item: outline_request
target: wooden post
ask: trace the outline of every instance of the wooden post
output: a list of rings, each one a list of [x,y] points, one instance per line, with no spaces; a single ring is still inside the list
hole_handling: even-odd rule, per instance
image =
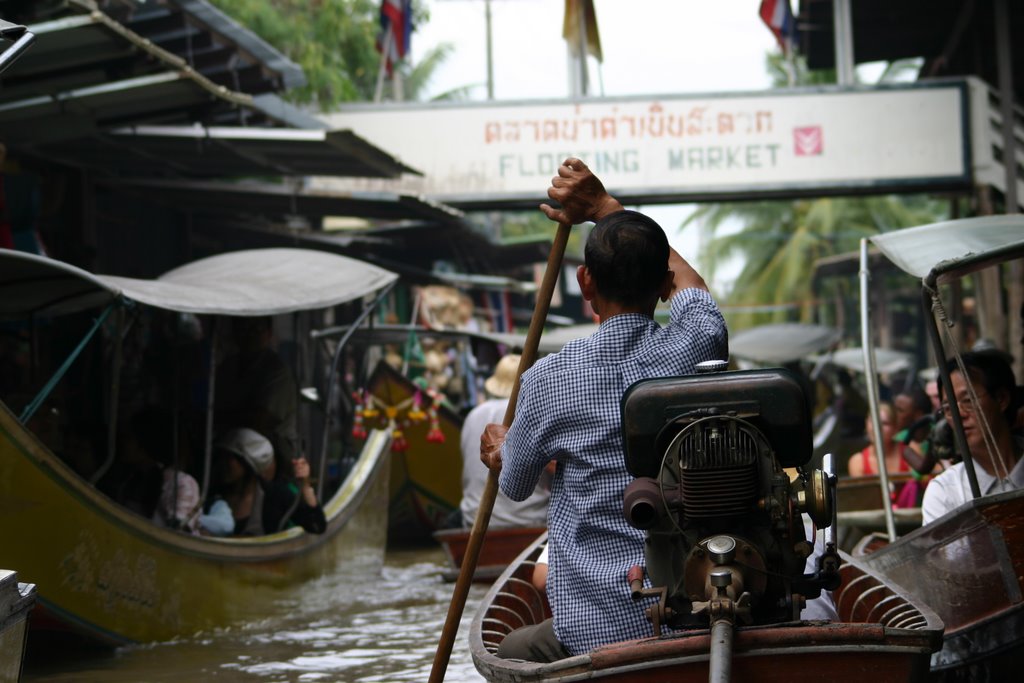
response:
[[[430,683],[439,683],[443,681],[483,542],[498,490],[498,472],[490,470],[481,499],[441,636],[429,679]],[[559,224],[552,246],[530,325],[528,330],[515,381],[503,421],[504,426],[510,426],[514,417],[521,376],[536,360],[540,339],[547,316],[571,228],[570,224]]]

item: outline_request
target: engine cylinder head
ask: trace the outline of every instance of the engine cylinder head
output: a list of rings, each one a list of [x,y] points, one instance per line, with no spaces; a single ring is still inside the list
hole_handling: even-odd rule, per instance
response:
[[[758,497],[758,456],[764,437],[748,422],[734,418],[722,416],[700,419],[684,428],[674,439],[668,451],[678,453],[679,473],[686,516],[691,519],[732,517],[747,514]]]

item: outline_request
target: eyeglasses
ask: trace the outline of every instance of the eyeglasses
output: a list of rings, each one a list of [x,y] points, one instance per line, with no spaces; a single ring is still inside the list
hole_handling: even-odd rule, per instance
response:
[[[962,416],[971,415],[975,414],[974,407],[971,402],[969,396],[965,395],[956,398],[959,411]],[[943,401],[940,406],[943,413],[948,419],[951,415],[951,411],[949,402]],[[984,397],[989,395],[984,392],[976,392],[976,396],[979,402]]]

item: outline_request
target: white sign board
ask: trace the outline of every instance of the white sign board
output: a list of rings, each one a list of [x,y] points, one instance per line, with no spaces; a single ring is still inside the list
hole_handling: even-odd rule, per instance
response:
[[[404,178],[401,188],[453,204],[541,199],[558,166],[567,156],[581,157],[616,195],[623,197],[684,201],[688,199],[838,190],[919,188],[968,185],[970,176],[966,81],[934,85],[852,90],[768,91],[764,94],[640,98],[494,104],[354,106],[326,117],[332,128],[348,128],[425,174],[422,178]]]

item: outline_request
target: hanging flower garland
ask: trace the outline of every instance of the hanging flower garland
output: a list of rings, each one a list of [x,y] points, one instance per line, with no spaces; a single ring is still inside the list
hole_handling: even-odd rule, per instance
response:
[[[385,404],[382,400],[371,393],[361,390],[354,392],[355,410],[352,434],[353,438],[364,439],[367,435],[366,426],[372,419],[379,418],[379,428],[389,430],[392,435],[391,451],[395,453],[406,452],[409,448],[409,442],[404,433],[410,425],[430,419],[430,427],[425,439],[431,443],[444,443],[445,437],[440,428],[438,413],[441,397],[437,392],[429,390],[430,404],[428,409],[423,411],[424,398],[422,389],[417,389],[413,395],[394,405]]]

